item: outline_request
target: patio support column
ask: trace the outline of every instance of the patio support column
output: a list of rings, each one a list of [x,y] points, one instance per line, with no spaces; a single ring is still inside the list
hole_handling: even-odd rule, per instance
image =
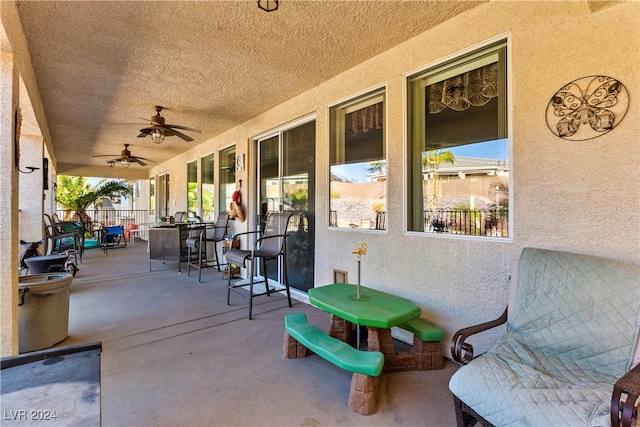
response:
[[[20,175],[19,208],[19,231],[18,238],[27,241],[39,241],[44,235],[42,214],[44,206],[44,198],[37,195],[43,195],[43,140],[41,136],[35,135],[25,135],[21,132],[20,145],[20,159],[21,169],[25,170],[25,166],[39,167],[40,169],[32,173]],[[22,109],[23,113],[26,109]]]
[[[0,213],[0,240],[2,249],[0,259],[0,270],[3,276],[0,282],[0,357],[18,354],[18,275],[19,245],[17,233],[18,227],[18,196],[19,180],[18,173],[15,167],[13,137],[14,139],[14,111],[18,108],[19,82],[19,77],[14,65],[13,53],[5,32],[4,25],[0,24],[0,195]]]

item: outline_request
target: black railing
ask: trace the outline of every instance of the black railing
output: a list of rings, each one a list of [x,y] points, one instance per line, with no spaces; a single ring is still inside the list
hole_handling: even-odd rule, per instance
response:
[[[431,233],[444,233],[462,235],[491,236],[494,237],[509,237],[508,218],[508,212],[489,210],[453,209],[449,210],[424,210],[424,231]]]

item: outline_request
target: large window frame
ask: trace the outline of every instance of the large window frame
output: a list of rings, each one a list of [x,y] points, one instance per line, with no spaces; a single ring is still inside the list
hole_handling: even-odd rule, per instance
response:
[[[511,130],[511,89],[509,85],[509,37],[502,36],[405,76],[406,92],[406,183],[405,229],[406,233],[441,237],[512,241],[513,205]],[[482,96],[491,91],[481,102],[476,102],[473,83],[481,80]],[[446,115],[437,117],[444,109]],[[479,153],[470,156],[466,153]]]
[[[387,137],[386,114],[387,116],[386,86],[379,86],[329,106],[329,151],[328,155],[329,207],[328,225],[330,229],[374,230],[386,231],[387,191]]]
[[[158,218],[166,217],[170,216],[170,172],[164,172],[157,175],[156,178],[156,214]]]
[[[201,187],[200,189],[201,199],[200,207],[201,211],[201,216],[203,220],[212,220],[216,217],[214,216],[215,204],[215,167],[215,154],[213,153],[201,157],[201,171],[200,175]]]
[[[149,216],[154,217],[155,217],[156,207],[155,183],[155,176],[150,178],[149,179]]]
[[[197,213],[200,209],[200,199],[199,195],[200,193],[198,185],[198,160],[194,160],[187,163],[187,212],[190,216],[197,215]]]

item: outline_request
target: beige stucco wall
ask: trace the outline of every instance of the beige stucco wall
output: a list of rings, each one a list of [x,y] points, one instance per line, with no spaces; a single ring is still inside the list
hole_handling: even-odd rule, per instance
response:
[[[248,197],[256,191],[249,174],[255,171],[251,138],[306,115],[317,115],[316,286],[332,282],[332,269],[347,270],[354,279],[357,265],[350,253],[363,240],[369,244],[369,252],[362,262],[362,283],[411,298],[422,307],[424,316],[443,326],[449,336],[457,329],[499,315],[507,302],[510,275],[522,247],[531,246],[581,252],[640,262],[640,148],[638,140],[640,126],[638,101],[639,73],[639,32],[640,2],[630,2],[592,10],[587,2],[522,2],[498,1],[483,5],[362,64],[175,159],[154,168],[153,173],[170,170],[172,199],[176,198],[176,211],[186,208],[186,162],[235,143],[239,154],[246,153],[249,167],[236,177],[245,183],[244,194],[251,214],[256,212]],[[404,233],[404,79],[407,74],[501,35],[510,37],[510,69],[512,153],[513,240],[504,242]],[[388,196],[387,232],[328,229],[327,106],[378,85],[387,86]],[[563,85],[578,78],[597,74],[610,75],[626,85],[631,99],[628,114],[614,131],[593,140],[578,142],[564,141],[548,131],[544,112],[551,96]],[[495,334],[475,340],[481,351],[495,340]]]
[[[14,166],[13,121],[14,111],[19,107],[22,114],[22,122],[20,167],[26,171],[26,166],[41,167],[43,155],[50,159],[50,178],[55,181],[56,155],[51,149],[50,138],[26,43],[13,2],[2,2],[0,9],[2,24],[9,23],[0,27],[0,192],[3,196],[0,201],[2,215],[0,215],[0,239],[3,257],[0,261],[0,270],[3,274],[0,283],[0,356],[16,355],[18,351],[18,272],[17,267],[20,253],[19,238],[36,239],[42,237],[42,211],[51,212],[53,198],[51,189],[43,193],[43,178],[41,169],[31,174],[20,174]],[[43,196],[34,198],[34,194]]]
[[[151,170],[152,175],[167,171],[171,172],[171,211],[186,210],[186,163],[213,152],[217,156],[220,149],[236,144],[238,154],[245,154],[247,168],[235,177],[243,180],[243,197],[251,219],[256,210],[250,195],[255,194],[253,137],[306,116],[315,115],[317,128],[316,286],[331,282],[333,269],[347,270],[353,279],[357,267],[350,252],[364,240],[370,248],[362,263],[362,284],[411,298],[423,308],[423,315],[445,328],[449,337],[456,329],[500,314],[506,303],[513,264],[524,246],[569,250],[640,262],[640,143],[640,110],[638,103],[640,49],[639,40],[640,2],[628,2],[591,10],[587,1],[551,2],[498,1],[486,3],[352,69],[299,96]],[[404,81],[407,74],[498,36],[507,34],[510,40],[510,68],[512,153],[513,241],[499,241],[405,233],[404,156]],[[387,232],[328,229],[327,106],[381,84],[387,87],[388,194]],[[610,133],[589,141],[571,142],[556,138],[545,124],[545,107],[555,91],[568,81],[595,74],[611,75],[625,84],[630,94],[630,108],[621,124]],[[12,306],[16,276],[4,277],[0,290],[2,305],[2,356],[16,351],[14,322],[18,313]],[[10,187],[17,184],[15,171],[4,167],[11,164],[10,139],[11,108],[3,101],[0,116],[3,194],[13,194]],[[17,242],[17,201],[1,201],[13,214],[0,220],[0,239],[12,255]],[[43,116],[27,56],[12,58],[23,77],[37,117]],[[2,92],[4,101],[18,94],[17,75],[3,52],[2,76],[14,76]],[[496,334],[476,339],[478,351],[483,351],[495,340]],[[6,257],[2,270],[14,271],[12,257]],[[44,121],[41,129],[45,145],[50,139]],[[253,224],[234,224],[236,233]],[[24,41],[14,51],[27,52]]]
[[[12,231],[17,224],[18,212],[12,208],[17,205],[18,198],[17,193],[12,190],[18,186],[18,174],[14,167],[13,134],[13,112],[18,104],[18,81],[14,66],[14,57],[4,31],[0,27],[0,193],[7,196],[0,198],[0,209],[3,213],[0,217],[0,245],[3,255],[0,259],[0,269],[3,273],[0,282],[0,340],[0,356],[16,354],[18,349],[17,333],[18,329],[17,307],[14,303],[17,299],[17,287],[12,285],[18,281],[18,275],[14,261],[18,260],[17,235]]]

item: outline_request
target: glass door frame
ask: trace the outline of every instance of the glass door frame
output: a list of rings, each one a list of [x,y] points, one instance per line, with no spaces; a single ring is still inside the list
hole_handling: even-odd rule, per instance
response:
[[[262,188],[261,177],[262,169],[260,151],[261,144],[275,137],[278,137],[278,178],[278,205],[277,209],[268,210],[268,206],[266,212],[277,212],[290,211],[295,214],[297,212],[293,209],[287,209],[287,204],[285,200],[284,180],[285,178],[285,165],[282,160],[286,158],[284,135],[286,132],[308,124],[317,122],[315,113],[290,123],[257,136],[252,139],[252,160],[256,166],[254,179],[256,184],[252,196],[256,209],[255,213],[252,217],[254,229],[262,228],[265,215],[261,211],[261,194]],[[275,285],[278,285],[283,278],[282,264],[279,261],[277,274],[278,282],[271,278],[268,280]],[[306,292],[294,287],[290,279],[291,292],[308,299]],[[307,191],[315,197],[315,181],[317,174],[314,160],[314,176],[312,182],[314,186]],[[291,262],[288,262],[288,275],[291,279]],[[313,145],[314,157],[316,152],[316,142],[314,138]],[[312,235],[315,236],[315,229]],[[312,263],[315,265],[315,258]],[[313,204],[315,207],[315,199]],[[316,283],[312,283],[312,287]]]

